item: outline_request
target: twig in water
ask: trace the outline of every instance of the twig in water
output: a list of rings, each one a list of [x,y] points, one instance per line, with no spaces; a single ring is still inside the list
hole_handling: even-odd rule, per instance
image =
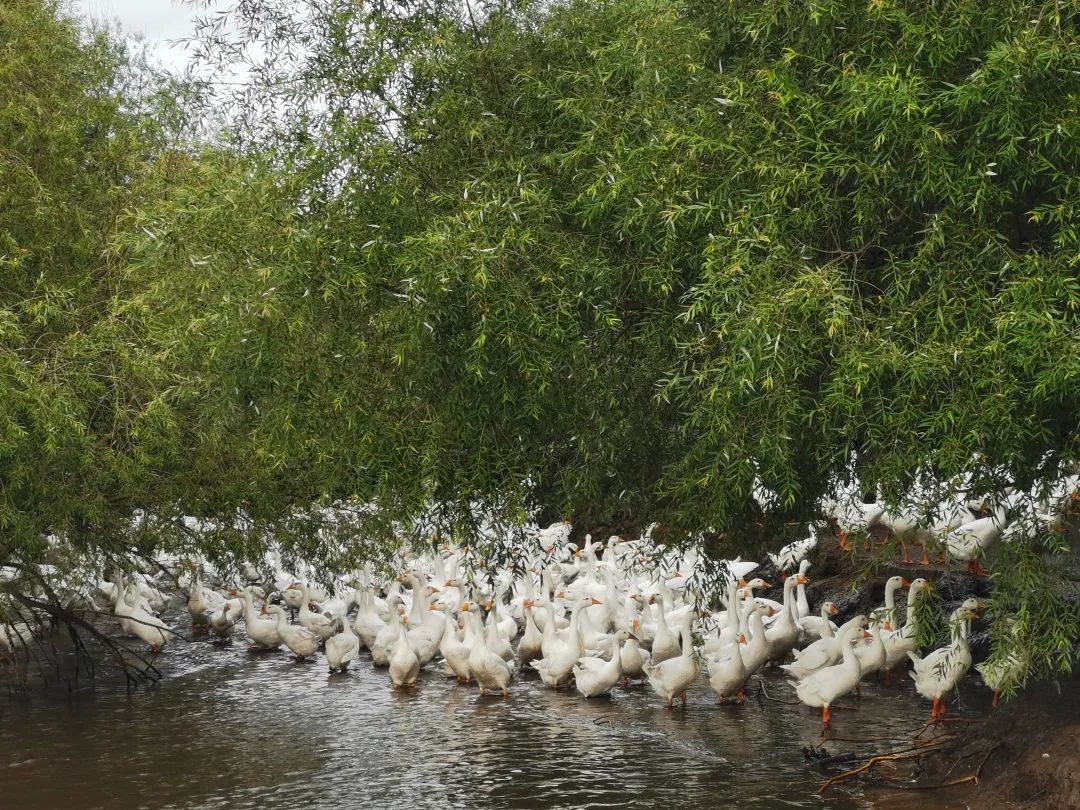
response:
[[[975,772],[965,777],[930,785],[908,785],[900,783],[887,782],[887,786],[893,789],[908,790],[933,790],[947,788],[961,785],[969,783],[979,784],[979,780],[982,768],[988,760],[991,754],[1000,744],[998,744],[987,750],[986,755],[980,763]],[[953,767],[963,759],[962,757]]]
[[[888,754],[881,754],[873,756],[860,766],[827,779],[818,791],[821,796],[834,784],[843,781],[866,771],[881,762],[906,760],[920,757],[926,754],[926,749],[942,744],[937,742],[928,742],[928,743]]]

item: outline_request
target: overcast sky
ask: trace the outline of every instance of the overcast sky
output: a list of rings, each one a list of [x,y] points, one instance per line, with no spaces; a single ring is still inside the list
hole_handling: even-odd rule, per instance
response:
[[[194,17],[203,12],[189,4],[183,4],[176,0],[74,0],[73,6],[75,10],[98,19],[113,22],[118,20],[126,33],[142,35],[157,57],[165,66],[179,70],[189,61],[186,50],[180,44],[171,44],[172,40],[187,38],[194,32]]]

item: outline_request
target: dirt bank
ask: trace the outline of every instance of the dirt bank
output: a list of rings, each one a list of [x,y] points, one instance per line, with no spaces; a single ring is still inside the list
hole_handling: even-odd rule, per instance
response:
[[[947,733],[954,737],[951,742],[920,759],[918,767],[909,775],[912,781],[897,786],[872,789],[871,795],[881,807],[910,806],[911,799],[928,791],[935,792],[935,800],[945,798],[956,802],[955,806],[994,810],[1015,810],[1037,808],[1080,809],[1080,684],[1074,679],[1058,683],[1033,684],[1014,700],[979,721],[950,724]],[[957,786],[942,788],[936,786],[959,781]]]

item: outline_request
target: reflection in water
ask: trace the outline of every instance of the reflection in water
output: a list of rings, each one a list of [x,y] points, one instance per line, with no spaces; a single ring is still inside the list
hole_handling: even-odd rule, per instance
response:
[[[41,697],[0,709],[0,769],[4,807],[75,810],[95,808],[266,808],[295,803],[306,808],[357,806],[571,808],[699,806],[753,808],[815,807],[850,808],[871,806],[871,798],[841,791],[824,800],[816,795],[821,775],[805,768],[802,747],[818,742],[819,714],[778,701],[793,699],[792,690],[776,675],[768,680],[772,702],[755,695],[745,707],[718,706],[703,677],[690,695],[690,708],[668,711],[649,690],[616,691],[612,697],[586,701],[572,692],[552,692],[532,678],[514,683],[509,700],[483,697],[434,672],[426,672],[416,693],[393,693],[385,671],[374,670],[364,652],[348,675],[328,676],[322,660],[297,665],[283,653],[249,654],[239,641],[225,648],[208,643],[170,646],[163,657],[168,677],[157,688],[129,695],[105,691],[68,701]],[[927,710],[907,684],[902,690],[867,686],[857,712],[837,712],[836,734],[860,738],[909,735],[921,725]],[[834,742],[829,752],[878,750],[886,745]],[[939,799],[923,795],[919,806],[927,810]]]

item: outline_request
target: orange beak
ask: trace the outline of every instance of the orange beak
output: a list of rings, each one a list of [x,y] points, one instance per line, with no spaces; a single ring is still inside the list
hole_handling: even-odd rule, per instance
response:
[[[809,579],[802,575],[797,575],[796,580],[797,585],[805,585],[809,584]]]
[[[771,616],[775,615],[776,611],[775,609],[770,606],[767,609],[767,616]]]
[[[905,578],[902,578],[901,583],[901,587],[909,587],[911,586],[911,582]]]
[[[768,582],[764,581],[763,582],[761,587],[764,589],[769,589],[773,586]]]
[[[747,588],[748,584],[745,579],[740,577],[737,583],[737,588]]]
[[[601,605],[602,603],[600,600],[593,598],[590,599],[592,605]]]
[[[738,636],[738,643],[742,644],[746,644],[747,640],[744,634],[740,633]]]
[[[838,612],[838,607],[834,604],[832,604],[829,609],[830,616],[831,615],[836,615]]]

